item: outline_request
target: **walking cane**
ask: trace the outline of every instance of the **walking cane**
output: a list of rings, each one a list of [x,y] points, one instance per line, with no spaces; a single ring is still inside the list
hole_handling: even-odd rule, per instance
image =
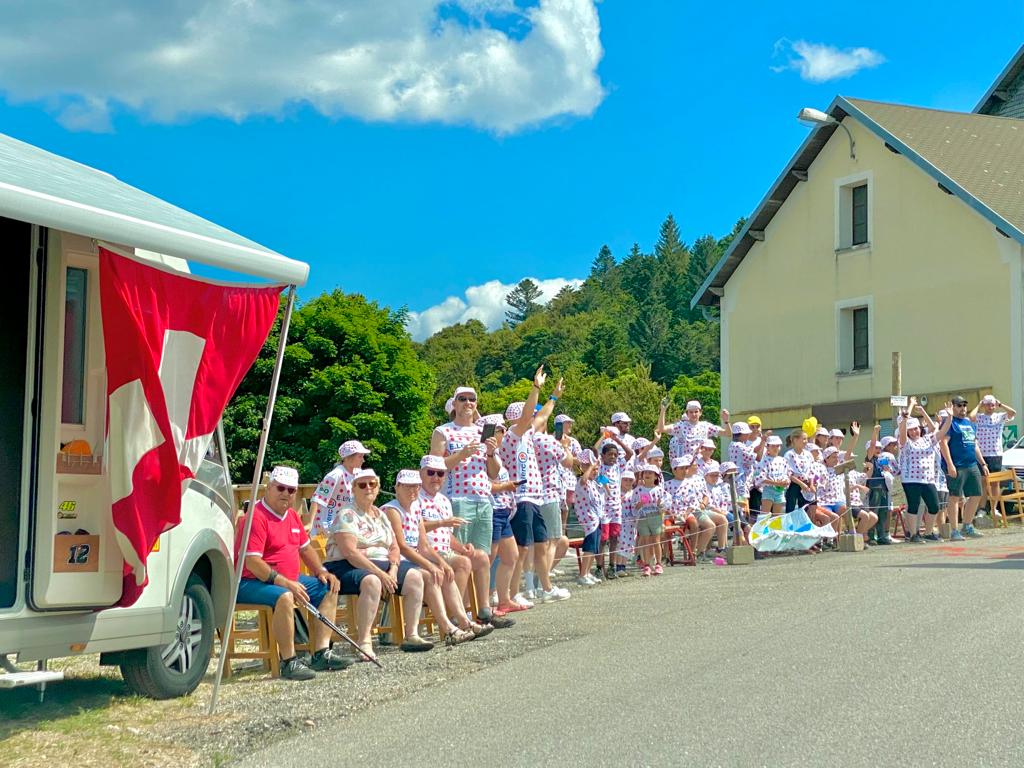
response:
[[[367,660],[375,664],[378,668],[383,669],[377,658],[363,651],[361,647],[344,632],[333,622],[328,619],[316,608],[309,603],[300,599],[303,607],[314,617],[328,627],[356,650],[362,656]]]

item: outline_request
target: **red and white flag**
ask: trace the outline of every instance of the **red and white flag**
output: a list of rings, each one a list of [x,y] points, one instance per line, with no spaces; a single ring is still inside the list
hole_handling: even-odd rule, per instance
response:
[[[147,582],[146,559],[160,534],[180,523],[181,499],[189,479],[194,476],[207,450],[226,405],[262,348],[276,317],[282,285],[258,288],[213,284],[185,274],[169,272],[99,248],[101,306],[107,375],[107,458],[112,494],[113,522],[125,563],[121,607],[135,603]]]

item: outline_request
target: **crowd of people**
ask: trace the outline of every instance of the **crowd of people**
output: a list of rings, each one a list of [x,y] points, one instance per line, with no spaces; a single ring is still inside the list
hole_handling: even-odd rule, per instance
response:
[[[568,413],[554,415],[565,386],[560,379],[543,399],[547,374],[539,367],[527,400],[509,404],[504,413],[480,415],[476,390],[459,386],[446,406],[450,421],[436,428],[418,468],[403,469],[395,476],[393,499],[377,507],[383,479],[363,464],[371,452],[357,439],[341,444],[338,463],[323,479],[312,496],[309,532],[295,512],[298,473],[287,466],[275,467],[254,513],[238,601],[271,605],[284,678],[309,679],[318,671],[343,669],[355,660],[330,648],[330,631],[314,626],[308,659],[297,656],[294,646],[294,607],[309,603],[333,621],[339,593],[356,598],[354,637],[364,658],[375,658],[371,634],[382,596],[401,595],[404,624],[403,652],[429,651],[434,644],[419,635],[421,611],[426,604],[446,644],[457,645],[515,625],[515,616],[540,604],[569,600],[570,591],[552,582],[571,543],[581,551],[575,584],[582,587],[629,576],[656,577],[662,574],[666,519],[688,540],[698,563],[714,560],[760,517],[802,510],[817,526],[838,529],[847,513],[869,546],[891,544],[889,516],[897,486],[906,496],[905,541],[939,540],[947,522],[952,540],[981,536],[972,523],[985,489],[983,475],[1001,468],[1002,425],[1016,413],[990,395],[968,414],[966,400],[957,396],[932,418],[913,398],[898,420],[897,436],[882,437],[876,424],[858,470],[853,459],[861,428],[794,430],[784,440],[763,428],[757,415],[737,422],[723,409],[717,424],[704,419],[701,403],[691,400],[676,423],[667,422],[668,399],[662,401],[655,433],[650,438],[631,435],[632,420],[626,412],[614,413],[591,445],[583,446],[573,433],[574,421]],[[714,459],[722,434],[732,437],[720,463]],[[323,562],[312,545],[311,535],[326,540]],[[582,536],[572,543],[568,535],[570,522]],[[659,444],[668,435],[667,458]],[[814,549],[829,548],[828,537]]]

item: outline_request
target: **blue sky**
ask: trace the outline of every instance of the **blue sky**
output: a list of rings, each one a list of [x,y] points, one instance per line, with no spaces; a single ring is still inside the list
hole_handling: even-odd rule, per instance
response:
[[[441,304],[416,328],[419,333],[466,315],[468,303],[492,314],[500,308],[501,286],[465,291],[495,280],[508,285],[526,276],[552,281],[583,278],[603,242],[620,258],[635,240],[650,250],[665,214],[674,213],[688,241],[706,233],[723,234],[752,209],[808,130],[794,120],[800,106],[826,107],[835,94],[969,111],[1024,40],[1024,4],[995,0],[977,14],[958,4],[866,2],[853,6],[800,2],[769,4],[563,0],[464,0],[458,2],[339,0],[334,18],[316,16],[323,4],[268,0],[255,20],[209,10],[228,0],[174,4],[173,9],[140,12],[134,4],[102,0],[103,12],[76,16],[77,3],[55,1],[14,12],[0,35],[0,131],[95,167],[313,266],[305,298],[336,287],[419,312]],[[561,47],[553,51],[534,28],[560,19]],[[845,60],[857,72],[827,80]],[[382,85],[375,80],[384,69],[404,74]],[[799,68],[816,51],[817,70]]]

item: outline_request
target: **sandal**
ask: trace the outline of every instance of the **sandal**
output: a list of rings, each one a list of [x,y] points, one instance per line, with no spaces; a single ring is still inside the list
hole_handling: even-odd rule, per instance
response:
[[[359,648],[363,652],[357,655],[357,660],[361,662],[368,662],[377,658],[373,651],[372,642],[367,642],[365,643],[360,643]]]
[[[459,628],[455,628],[454,630],[446,633],[445,640],[445,644],[448,646],[453,646],[474,640],[476,636],[470,631]]]

